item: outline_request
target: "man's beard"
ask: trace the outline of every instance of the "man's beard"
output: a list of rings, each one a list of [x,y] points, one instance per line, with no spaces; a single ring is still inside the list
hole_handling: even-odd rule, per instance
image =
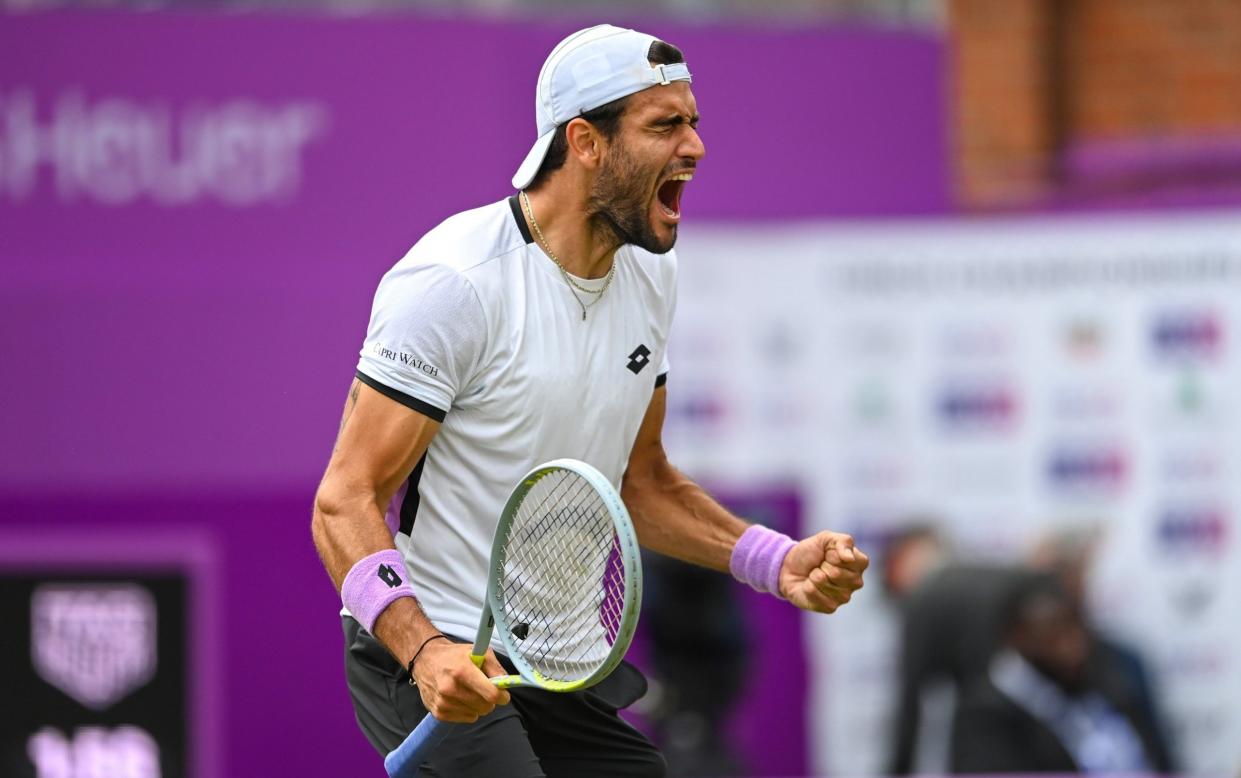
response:
[[[648,194],[646,173],[622,145],[614,144],[615,153],[599,172],[587,203],[587,212],[595,229],[610,235],[618,245],[632,244],[654,254],[664,254],[672,249],[676,240],[676,225],[672,226],[671,237],[664,242],[656,235],[650,223]]]

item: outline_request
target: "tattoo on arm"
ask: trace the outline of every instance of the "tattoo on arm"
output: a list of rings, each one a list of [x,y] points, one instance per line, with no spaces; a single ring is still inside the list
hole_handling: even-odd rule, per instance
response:
[[[346,423],[355,408],[360,388],[360,381],[355,378],[351,384],[345,405],[338,433],[338,441]]]

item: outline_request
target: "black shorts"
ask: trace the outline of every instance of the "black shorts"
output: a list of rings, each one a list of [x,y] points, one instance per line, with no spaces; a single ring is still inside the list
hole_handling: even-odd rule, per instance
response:
[[[665,760],[652,743],[616,713],[641,697],[646,691],[645,677],[628,663],[622,663],[607,679],[591,689],[567,694],[531,689],[512,689],[510,702],[470,725],[458,725],[437,748],[418,775],[472,778],[659,778],[665,775]],[[410,685],[408,672],[355,619],[343,617],[346,677],[358,724],[372,745],[384,756],[399,744],[427,713],[417,688]],[[514,672],[506,656],[499,661]]]

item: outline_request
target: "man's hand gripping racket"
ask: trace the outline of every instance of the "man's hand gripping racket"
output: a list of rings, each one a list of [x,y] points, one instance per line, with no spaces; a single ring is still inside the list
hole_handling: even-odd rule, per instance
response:
[[[638,541],[626,508],[611,483],[593,467],[575,460],[557,459],[534,468],[516,486],[502,512],[493,541],[486,598],[470,659],[482,669],[494,630],[518,673],[489,679],[499,689],[529,686],[556,692],[578,691],[600,682],[621,662],[636,629],[641,598],[641,573]],[[385,769],[394,778],[413,777],[431,752],[455,725],[427,715],[401,745],[385,757]]]

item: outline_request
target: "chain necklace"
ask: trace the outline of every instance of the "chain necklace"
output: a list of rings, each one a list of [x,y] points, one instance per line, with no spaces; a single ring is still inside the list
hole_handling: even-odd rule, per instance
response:
[[[543,249],[556,265],[582,311],[582,320],[586,321],[587,309],[600,301],[604,292],[608,289],[613,279],[617,263],[615,257],[603,284],[599,289],[593,289],[583,286],[575,281],[549,246],[534,215],[525,190],[518,192],[527,216],[528,216]],[[576,290],[594,297],[590,302],[584,303]]]

